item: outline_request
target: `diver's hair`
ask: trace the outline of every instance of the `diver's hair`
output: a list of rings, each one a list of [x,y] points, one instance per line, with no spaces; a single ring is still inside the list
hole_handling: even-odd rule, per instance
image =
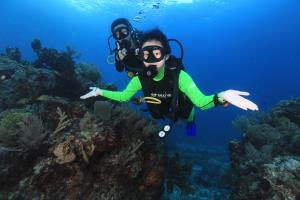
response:
[[[144,43],[149,41],[153,41],[153,40],[161,42],[166,54],[170,54],[171,53],[171,49],[168,40],[166,36],[159,28],[154,28],[156,29],[153,29],[143,33],[143,35],[141,39],[141,45],[142,47]]]
[[[124,18],[118,18],[112,22],[111,27],[111,32],[113,32],[114,27],[116,27],[118,25],[123,24],[127,26],[128,28],[132,29],[132,27],[128,19]]]

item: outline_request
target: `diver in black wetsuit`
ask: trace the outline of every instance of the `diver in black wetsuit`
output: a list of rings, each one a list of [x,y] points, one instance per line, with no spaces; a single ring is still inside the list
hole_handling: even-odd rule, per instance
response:
[[[120,72],[126,71],[129,77],[132,77],[138,74],[139,71],[143,68],[143,64],[139,58],[139,46],[140,46],[139,42],[142,32],[137,30],[133,28],[129,21],[125,18],[119,18],[114,20],[111,26],[112,37],[116,40],[116,44],[117,48],[115,50],[115,66],[117,71]],[[112,54],[113,51],[110,49]]]

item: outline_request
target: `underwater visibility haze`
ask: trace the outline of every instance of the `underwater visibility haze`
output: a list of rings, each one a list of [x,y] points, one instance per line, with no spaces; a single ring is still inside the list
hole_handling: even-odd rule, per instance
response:
[[[300,199],[300,7],[300,1],[294,0],[106,0],[1,0],[0,5],[1,22],[0,31],[0,199],[158,199],[233,200],[256,199]],[[196,136],[187,136],[185,123],[183,119],[173,125],[171,133],[162,140],[157,134],[166,122],[151,118],[149,112],[140,112],[146,105],[136,105],[131,102],[117,102],[101,96],[85,99],[79,97],[89,92],[89,86],[107,90],[122,91],[132,79],[124,72],[118,72],[111,60],[108,42],[115,49],[115,40],[111,36],[111,23],[118,18],[127,18],[136,30],[147,31],[158,27],[168,38],[177,39],[183,47],[183,52],[177,42],[170,42],[173,56],[179,57],[183,53],[183,66],[199,89],[207,96],[231,89],[250,92],[246,98],[258,105],[259,111],[244,110],[232,105],[203,110],[196,108]],[[137,96],[143,95],[140,91]]]

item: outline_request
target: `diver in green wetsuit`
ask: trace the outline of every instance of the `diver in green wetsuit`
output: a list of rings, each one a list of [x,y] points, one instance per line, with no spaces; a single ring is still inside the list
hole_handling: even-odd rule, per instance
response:
[[[154,29],[144,34],[141,41],[140,59],[143,61],[144,67],[144,71],[131,79],[124,91],[110,91],[92,87],[90,92],[80,97],[82,99],[100,95],[116,101],[123,102],[129,101],[139,90],[142,90],[144,94],[144,102],[147,103],[148,109],[153,117],[159,119],[170,118],[174,123],[179,118],[187,120],[187,131],[188,135],[195,135],[196,131],[196,127],[194,122],[195,118],[195,113],[194,106],[198,107],[203,110],[212,108],[221,105],[232,104],[244,110],[258,110],[257,105],[241,96],[248,96],[250,93],[234,90],[228,90],[215,94],[206,96],[200,91],[188,73],[183,70],[174,60],[174,56],[170,56],[171,50],[167,38],[159,29]],[[158,134],[163,137],[165,132],[170,131],[170,126],[166,126],[165,129]]]

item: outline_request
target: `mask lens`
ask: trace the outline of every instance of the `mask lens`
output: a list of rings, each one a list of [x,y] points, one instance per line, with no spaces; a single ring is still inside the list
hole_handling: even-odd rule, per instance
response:
[[[128,34],[128,29],[126,28],[122,28],[121,31],[122,34],[127,36]]]
[[[144,60],[148,60],[149,56],[149,51],[143,51],[143,55],[142,59]]]
[[[120,37],[120,32],[118,31],[117,30],[114,34],[114,38],[117,39],[121,38]]]
[[[120,40],[126,38],[129,34],[129,29],[125,27],[121,27],[117,29],[116,29],[113,34],[114,38],[118,40]]]
[[[165,55],[163,47],[159,46],[146,46],[148,47],[144,47],[141,51],[141,58],[144,62],[149,63],[153,63],[161,61],[164,57]]]
[[[158,50],[153,50],[152,53],[156,59],[160,59],[162,56],[162,55],[161,51],[157,49]]]

